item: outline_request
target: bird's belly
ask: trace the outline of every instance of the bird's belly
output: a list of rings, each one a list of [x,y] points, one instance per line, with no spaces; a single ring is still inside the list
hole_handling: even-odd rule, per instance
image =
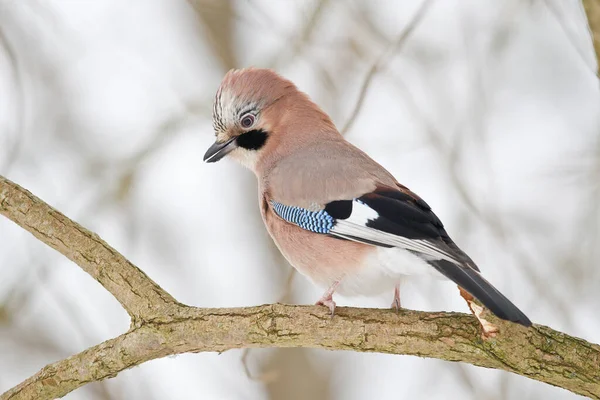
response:
[[[278,218],[273,217],[266,220],[267,229],[280,251],[292,266],[318,286],[329,287],[333,282],[343,280],[345,276],[356,274],[363,265],[372,247],[364,244],[339,239],[323,234],[314,233],[303,229],[295,225],[285,222]]]
[[[446,279],[443,275],[421,258],[403,249],[397,248],[391,248],[375,247],[363,261],[362,265],[358,268],[354,274],[348,274],[342,281],[337,291],[341,294],[346,295],[365,295],[370,296],[389,292],[394,289],[395,285],[411,277],[422,277],[440,279]]]
[[[409,276],[429,276],[443,278],[441,274],[419,257],[405,250],[397,248],[383,248],[346,240],[341,240],[330,236],[307,231],[294,225],[277,221],[274,225],[268,225],[269,230],[279,249],[286,258],[299,272],[307,277],[315,284],[324,288],[328,287],[336,281],[341,281],[336,292],[347,296],[360,295],[370,296],[392,291],[395,285]]]
[[[364,263],[364,259],[368,256],[368,246],[358,243],[338,239],[325,235],[307,232],[307,234],[294,235],[293,237],[280,237],[274,240],[281,252],[294,268],[307,277],[315,284],[322,287],[328,287],[336,281],[343,281],[346,276],[357,274]]]

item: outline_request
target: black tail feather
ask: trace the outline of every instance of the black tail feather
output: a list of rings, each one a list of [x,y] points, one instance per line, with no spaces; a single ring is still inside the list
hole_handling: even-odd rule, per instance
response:
[[[532,324],[528,317],[475,270],[467,266],[460,266],[454,263],[444,260],[428,261],[433,266],[444,275],[453,281],[476,298],[499,318],[518,323],[527,327],[531,326]]]

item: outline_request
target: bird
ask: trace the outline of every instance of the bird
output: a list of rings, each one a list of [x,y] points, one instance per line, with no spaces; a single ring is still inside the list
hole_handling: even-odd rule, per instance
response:
[[[392,307],[400,310],[400,283],[409,276],[430,276],[453,281],[472,312],[479,321],[484,336],[493,336],[499,329],[482,317],[483,308],[474,299],[500,318],[528,327],[532,324],[527,316],[483,277],[475,262],[453,242],[441,221],[423,199],[396,180],[390,172],[342,136],[328,115],[292,82],[270,69],[250,67],[227,72],[217,90],[213,104],[212,119],[216,140],[206,151],[203,160],[212,164],[226,157],[235,160],[252,171],[257,178],[260,213],[269,234],[282,254],[295,269],[325,291],[316,304],[328,307],[332,317],[335,311],[334,293],[348,296],[393,293]]]

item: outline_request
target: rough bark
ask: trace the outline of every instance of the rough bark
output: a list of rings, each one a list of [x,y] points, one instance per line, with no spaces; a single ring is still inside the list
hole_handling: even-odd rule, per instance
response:
[[[8,179],[0,177],[0,213],[13,221],[76,263],[107,289],[128,311],[132,319],[131,328],[127,333],[45,367],[36,374],[0,396],[0,400],[33,399],[48,399],[60,397],[87,383],[116,376],[119,372],[152,359],[188,352],[223,351],[234,348],[255,347],[304,347],[411,355],[464,362],[483,367],[505,370],[556,386],[600,400],[600,346],[538,325],[529,329],[488,316],[501,329],[496,338],[481,340],[478,324],[472,316],[458,313],[431,313],[406,310],[398,314],[389,310],[338,308],[333,319],[325,308],[312,306],[295,306],[278,304],[232,309],[208,309],[189,307],[179,303],[130,262],[96,235],[82,227]]]

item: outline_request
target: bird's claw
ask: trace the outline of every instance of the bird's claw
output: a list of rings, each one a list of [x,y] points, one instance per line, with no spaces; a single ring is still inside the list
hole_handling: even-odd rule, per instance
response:
[[[401,309],[401,305],[399,299],[394,299],[394,300],[391,305],[391,309],[399,313]]]
[[[333,282],[331,286],[328,289],[323,295],[320,300],[315,303],[315,305],[322,305],[328,307],[330,311],[331,317],[332,318],[333,318],[335,311],[336,303],[333,301],[332,296],[334,292],[338,286],[340,282],[339,280]]]
[[[315,303],[315,305],[322,305],[328,307],[330,311],[330,315],[332,319],[333,318],[335,311],[336,304],[331,297],[327,298],[324,297]]]
[[[480,306],[473,302],[469,302],[469,305],[473,314],[477,319],[481,326],[482,330],[482,338],[487,339],[495,336],[499,331],[498,327],[492,324],[481,316],[483,312],[484,308]]]
[[[484,309],[483,307],[479,305],[474,301],[474,297],[467,292],[459,286],[459,290],[461,295],[465,300],[469,308],[472,313],[477,319],[482,329],[481,337],[485,340],[495,336],[499,331],[498,327],[497,327],[482,317]]]

